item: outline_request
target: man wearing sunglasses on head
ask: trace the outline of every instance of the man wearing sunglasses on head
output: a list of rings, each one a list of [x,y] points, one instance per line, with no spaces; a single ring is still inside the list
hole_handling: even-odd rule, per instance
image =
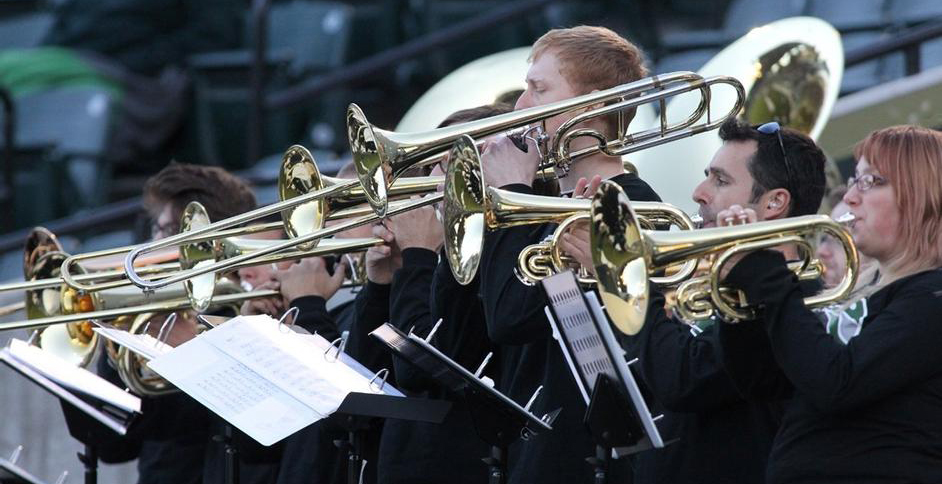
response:
[[[764,483],[765,469],[773,438],[779,426],[781,414],[778,403],[748,400],[737,391],[722,364],[715,320],[684,321],[667,313],[663,294],[652,288],[645,325],[637,336],[626,338],[629,356],[636,356],[644,382],[654,395],[665,417],[657,424],[664,440],[679,439],[665,448],[637,454],[635,464],[635,483]],[[706,177],[692,193],[705,227],[737,225],[742,221],[716,218],[732,205],[752,209],[760,220],[771,220],[816,213],[825,192],[824,154],[811,138],[773,122],[754,127],[732,119],[723,124],[718,133],[724,143],[704,170]],[[563,244],[564,251],[584,257],[588,243],[581,239],[577,244]],[[789,260],[798,258],[795,247],[781,248]],[[770,347],[754,349],[771,357]]]

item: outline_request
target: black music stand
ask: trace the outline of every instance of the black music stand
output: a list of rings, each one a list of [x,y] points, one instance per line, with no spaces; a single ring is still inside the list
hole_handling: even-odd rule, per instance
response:
[[[578,386],[588,404],[584,422],[596,442],[596,455],[587,459],[594,469],[595,483],[606,483],[609,457],[614,453],[618,457],[665,445],[654,422],[659,417],[652,417],[625,359],[625,353],[617,341],[594,293],[583,293],[571,270],[543,279],[541,283],[550,302],[546,312]]]
[[[364,440],[366,435],[378,419],[397,419],[441,424],[451,407],[451,402],[419,398],[352,392],[346,396],[336,412],[329,417],[331,421],[343,428],[348,434],[348,440],[334,442],[341,449],[348,453],[348,465],[347,480],[348,484],[359,484],[362,470]]]
[[[558,410],[538,418],[509,398],[496,390],[477,375],[473,374],[430,344],[431,333],[425,340],[411,333],[407,335],[387,322],[370,334],[381,341],[394,353],[426,372],[445,388],[467,400],[473,422],[478,436],[491,446],[491,454],[483,459],[489,467],[489,482],[495,484],[506,483],[507,469],[507,447],[518,438],[527,438],[531,435],[552,429],[551,425],[558,414]]]
[[[79,453],[78,457],[84,468],[84,484],[93,484],[97,483],[98,454],[94,444],[104,438],[113,438],[117,435],[125,435],[130,425],[139,413],[121,411],[106,402],[74,392],[65,388],[36,370],[13,357],[6,347],[0,353],[0,360],[31,381],[59,398],[70,434],[85,446],[84,453]]]
[[[4,458],[0,458],[0,484],[45,484],[45,483],[22,468],[12,461]]]

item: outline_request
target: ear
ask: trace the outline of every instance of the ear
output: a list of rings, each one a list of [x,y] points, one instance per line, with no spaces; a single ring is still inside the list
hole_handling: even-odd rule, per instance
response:
[[[759,206],[765,213],[764,219],[769,220],[783,218],[788,216],[790,201],[790,193],[785,188],[779,188],[768,191],[763,197],[764,203]]]

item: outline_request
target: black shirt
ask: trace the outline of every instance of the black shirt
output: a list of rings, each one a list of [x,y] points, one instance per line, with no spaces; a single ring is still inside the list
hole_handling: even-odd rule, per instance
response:
[[[561,407],[562,411],[554,422],[552,431],[537,435],[526,441],[517,441],[509,450],[509,483],[565,483],[590,482],[593,473],[584,459],[595,454],[595,445],[582,422],[586,406],[557,342],[551,337],[551,328],[543,311],[547,303],[542,288],[526,286],[518,280],[514,273],[518,255],[526,246],[540,241],[555,227],[549,224],[536,227],[522,226],[495,231],[486,237],[480,267],[481,287],[488,337],[500,347],[501,360],[497,388],[522,405],[526,404],[535,390],[542,385],[541,394],[530,409],[537,417]],[[622,174],[611,179],[625,189],[630,199],[640,201],[661,201],[656,193],[643,181],[634,174]],[[613,461],[610,477],[615,482],[627,480],[630,473],[625,459]],[[528,194],[532,189],[524,185],[512,185],[504,188]]]
[[[476,436],[466,403],[443,389],[428,375],[404,360],[393,358],[397,387],[411,397],[453,400],[453,405],[442,424],[437,424],[391,419],[385,421],[380,444],[378,468],[380,483],[479,483],[487,480],[486,467],[480,459],[488,454],[488,447]],[[427,335],[440,317],[443,321],[431,343],[450,356],[458,352],[459,364],[468,365],[460,360],[462,351],[466,354],[474,346],[467,336],[475,325],[483,335],[482,310],[476,292],[447,279],[450,274],[447,264],[440,263],[438,254],[425,249],[411,248],[403,250],[403,267],[395,273],[390,293],[390,323],[405,332],[413,331],[420,335]],[[446,305],[432,304],[441,300],[443,291],[450,295]]]
[[[745,257],[729,274],[725,283],[744,290],[750,303],[763,306],[761,324],[722,325],[721,332],[725,360],[733,375],[747,377],[741,384],[749,390],[778,392],[790,386],[794,392],[785,403],[785,416],[770,456],[767,478],[771,484],[798,482],[942,483],[942,350],[942,327],[936,318],[942,311],[942,270],[929,270],[894,281],[867,298],[868,311],[860,333],[845,345],[827,333],[820,319],[804,306],[796,278],[790,273],[780,252],[760,251]],[[760,381],[756,371],[742,368],[756,364],[750,351],[738,349],[762,336],[768,340],[778,371],[765,370]]]

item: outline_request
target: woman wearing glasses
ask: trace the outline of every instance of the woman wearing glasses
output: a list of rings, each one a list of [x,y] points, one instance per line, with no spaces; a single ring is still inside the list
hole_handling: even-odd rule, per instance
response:
[[[873,132],[854,149],[857,165],[844,199],[855,219],[850,229],[859,252],[877,261],[880,277],[845,306],[856,309],[847,315],[861,320],[860,330],[845,340],[830,334],[818,315],[804,307],[798,283],[779,252],[759,251],[744,257],[728,274],[723,284],[743,290],[750,302],[761,308],[757,321],[720,325],[724,361],[742,391],[786,397],[784,419],[773,445],[767,472],[768,483],[815,482],[942,482],[942,324],[937,320],[942,311],[942,179],[942,133],[914,126],[897,126]],[[765,359],[750,348],[769,345],[776,367],[772,373],[759,371]],[[752,218],[740,207],[732,207],[719,217]]]

